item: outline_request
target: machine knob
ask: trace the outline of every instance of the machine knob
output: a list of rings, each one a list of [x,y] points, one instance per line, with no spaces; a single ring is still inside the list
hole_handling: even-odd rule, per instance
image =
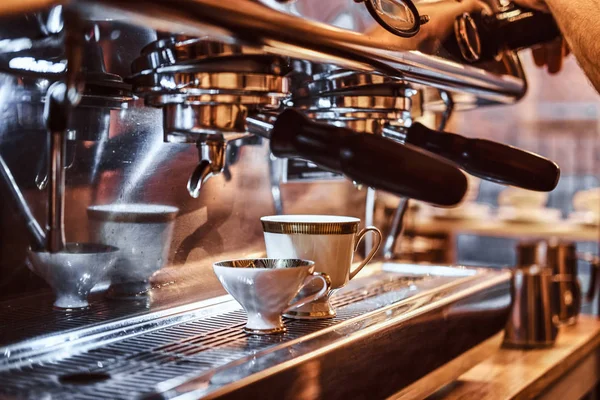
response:
[[[486,61],[493,60],[504,50],[512,50],[516,51],[553,40],[561,34],[555,21],[551,14],[524,8],[517,7],[513,4],[496,13],[491,14],[485,10],[474,13],[465,13],[457,17],[454,24],[454,35],[445,42],[446,49],[468,62]]]
[[[481,43],[475,22],[469,13],[464,13],[455,20],[454,28],[457,42],[461,54],[464,59],[469,62],[475,62],[479,60],[481,55]]]

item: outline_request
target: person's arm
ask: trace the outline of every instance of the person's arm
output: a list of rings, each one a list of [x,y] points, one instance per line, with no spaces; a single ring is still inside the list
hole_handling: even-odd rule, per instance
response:
[[[515,3],[528,7],[551,11],[559,26],[570,48],[584,71],[596,89],[600,93],[600,26],[598,22],[600,18],[600,2],[596,0],[546,0],[545,4],[539,0],[516,0]],[[555,59],[554,55],[542,54],[548,59]],[[539,64],[540,54],[535,61]],[[544,46],[541,51],[547,51]],[[548,61],[549,70],[551,61]]]

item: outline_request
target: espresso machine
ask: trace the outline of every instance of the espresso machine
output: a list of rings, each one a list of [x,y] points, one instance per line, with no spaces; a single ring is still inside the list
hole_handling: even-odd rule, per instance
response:
[[[501,1],[332,0],[327,2],[258,0],[150,0],[22,1],[6,0],[0,4],[0,183],[2,203],[0,232],[0,398],[12,398],[290,398],[426,396],[486,356],[481,351],[435,386],[418,384],[426,376],[503,329],[510,307],[510,272],[482,268],[412,265],[396,262],[391,251],[399,235],[408,198],[446,207],[458,205],[468,188],[461,169],[484,179],[537,191],[552,191],[559,179],[559,166],[543,157],[482,138],[469,138],[443,131],[450,115],[461,110],[515,103],[525,94],[528,85],[516,51],[553,39],[560,33],[551,17]],[[213,261],[265,255],[260,217],[276,213],[350,215],[375,225],[372,197],[379,190],[398,196],[398,207],[380,259],[332,297],[337,316],[315,321],[287,320],[285,336],[254,336],[243,332],[244,314],[238,303],[228,296],[211,270]],[[438,126],[426,126],[422,121],[424,115],[437,115]]]

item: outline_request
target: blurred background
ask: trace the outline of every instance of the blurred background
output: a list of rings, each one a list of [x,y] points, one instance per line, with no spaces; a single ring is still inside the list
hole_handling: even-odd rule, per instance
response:
[[[547,71],[536,66],[530,52],[522,52],[521,57],[527,74],[529,89],[525,98],[513,106],[493,107],[454,113],[446,129],[450,132],[459,132],[467,136],[485,138],[513,145],[545,156],[557,162],[562,170],[560,181],[556,189],[548,194],[544,194],[511,188],[472,178],[469,196],[458,209],[436,209],[414,202],[405,220],[404,238],[395,250],[403,259],[436,263],[454,262],[466,265],[482,265],[499,267],[515,265],[515,248],[518,241],[553,237],[577,242],[577,251],[597,254],[598,226],[600,199],[598,172],[598,130],[600,99],[572,56],[568,56],[562,69],[557,75],[549,75]],[[398,200],[379,197],[385,213],[392,214]],[[581,278],[585,289],[588,280],[589,266],[583,262],[579,263]]]

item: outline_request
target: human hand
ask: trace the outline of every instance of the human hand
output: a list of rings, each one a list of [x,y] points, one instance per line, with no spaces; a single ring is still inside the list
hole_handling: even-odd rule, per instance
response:
[[[542,68],[546,66],[549,73],[554,74],[558,73],[562,68],[563,60],[570,52],[570,49],[562,36],[554,40],[536,47],[532,48],[532,53],[534,61],[537,66]]]
[[[532,54],[536,65],[542,68],[546,66],[549,73],[552,74],[556,74],[561,70],[564,58],[569,54],[570,50],[565,40],[561,37],[551,42],[532,48]],[[513,0],[516,5],[545,12],[550,12],[545,0]]]

